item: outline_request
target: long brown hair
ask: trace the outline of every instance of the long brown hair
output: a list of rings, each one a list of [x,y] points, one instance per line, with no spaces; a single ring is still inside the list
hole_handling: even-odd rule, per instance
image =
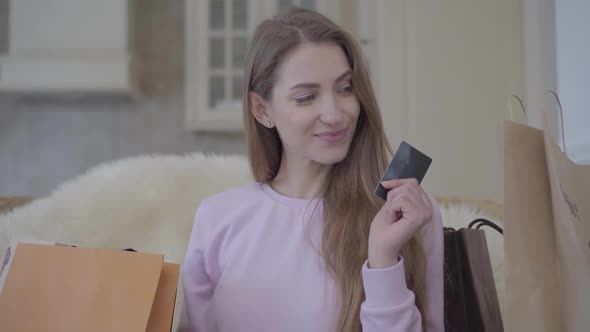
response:
[[[271,99],[272,89],[276,79],[276,69],[286,54],[304,42],[334,42],[342,48],[352,69],[352,84],[361,107],[356,130],[348,154],[344,160],[334,165],[323,189],[324,213],[321,254],[340,291],[342,300],[338,322],[338,331],[355,332],[360,331],[360,306],[364,300],[361,267],[368,256],[368,238],[371,221],[384,203],[373,195],[373,191],[386,167],[392,151],[385,135],[380,113],[369,77],[366,62],[359,46],[353,37],[323,15],[304,9],[294,8],[261,23],[256,29],[247,54],[244,82],[244,118],[250,165],[255,181],[267,184],[278,174],[283,146],[276,129],[269,129],[259,123],[251,112],[250,92],[254,92],[267,101]],[[424,316],[424,295],[425,263],[423,249],[415,237],[402,251],[408,286],[415,294],[417,307]]]

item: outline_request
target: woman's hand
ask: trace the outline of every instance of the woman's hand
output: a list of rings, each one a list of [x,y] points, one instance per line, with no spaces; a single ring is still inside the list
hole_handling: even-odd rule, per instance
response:
[[[420,186],[416,179],[397,179],[382,182],[383,187],[390,190],[387,196],[387,201],[373,219],[370,229],[368,254],[369,268],[380,269],[391,267],[398,262],[401,250],[420,228],[432,219],[432,206],[430,200]]]

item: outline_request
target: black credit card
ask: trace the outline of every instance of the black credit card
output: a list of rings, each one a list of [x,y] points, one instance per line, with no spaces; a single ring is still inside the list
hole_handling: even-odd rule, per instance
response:
[[[383,199],[384,201],[387,200],[387,194],[389,190],[384,188],[380,183],[384,181],[394,179],[400,179],[415,178],[420,183],[421,183],[432,161],[432,159],[410,145],[404,141],[402,141],[380,182],[375,190],[375,195]]]

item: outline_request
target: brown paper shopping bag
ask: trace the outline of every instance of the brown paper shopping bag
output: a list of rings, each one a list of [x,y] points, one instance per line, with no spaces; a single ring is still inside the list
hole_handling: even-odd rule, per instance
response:
[[[155,297],[147,327],[146,332],[171,332],[172,327],[179,276],[180,268],[180,264],[164,263]]]
[[[545,131],[508,121],[504,122],[505,228],[506,317],[505,326],[507,331],[588,331],[590,324],[590,251],[589,213],[590,195],[590,166],[575,165],[555,143],[549,132],[545,115]]]
[[[444,302],[445,332],[469,332],[473,331],[490,332],[503,332],[502,320],[489,255],[486,238],[483,230],[470,227],[484,219],[476,219],[466,228],[455,230],[451,228],[444,228],[444,263],[445,269],[444,292]]]
[[[504,326],[506,331],[523,332],[553,332],[562,331],[559,297],[559,285],[556,266],[558,262],[555,246],[551,192],[548,174],[543,131],[529,126],[506,120],[503,124],[504,158],[504,198],[505,300],[505,309]]]
[[[561,312],[564,331],[590,331],[590,165],[577,165],[568,158],[567,153],[559,148],[550,134],[548,127],[547,114],[544,114],[544,137],[551,191],[554,220],[554,230],[560,280],[561,302]]]
[[[2,330],[13,331],[170,331],[178,270],[178,266],[163,264],[163,256],[159,255],[101,249],[76,248],[61,246],[18,244],[0,297],[0,323]]]

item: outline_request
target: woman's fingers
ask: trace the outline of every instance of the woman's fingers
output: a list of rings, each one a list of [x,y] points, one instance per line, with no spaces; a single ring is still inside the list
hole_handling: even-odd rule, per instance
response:
[[[394,197],[398,196],[407,191],[407,189],[403,186],[399,186],[389,190],[389,192],[387,194],[387,201],[391,201]]]
[[[387,197],[388,201],[399,195],[407,195],[412,196],[417,198],[421,196],[421,192],[422,190],[419,184],[415,181],[408,181],[399,186],[396,186],[388,192]]]
[[[383,181],[382,180],[381,185],[386,189],[393,189],[397,187],[401,186],[405,184],[414,184],[419,186],[419,185],[418,181],[414,178],[409,178],[411,179],[394,179]]]
[[[395,222],[404,217],[415,213],[419,209],[418,205],[416,201],[412,196],[399,195],[394,198],[388,203],[388,208],[387,208],[392,219],[391,222]]]
[[[394,187],[388,191],[385,210],[386,209],[389,216],[388,218],[389,222],[394,223],[405,217],[411,220],[417,220],[427,222],[431,220],[432,216],[432,204],[430,199],[415,179],[402,179],[400,180],[393,180],[387,181],[388,185]]]

